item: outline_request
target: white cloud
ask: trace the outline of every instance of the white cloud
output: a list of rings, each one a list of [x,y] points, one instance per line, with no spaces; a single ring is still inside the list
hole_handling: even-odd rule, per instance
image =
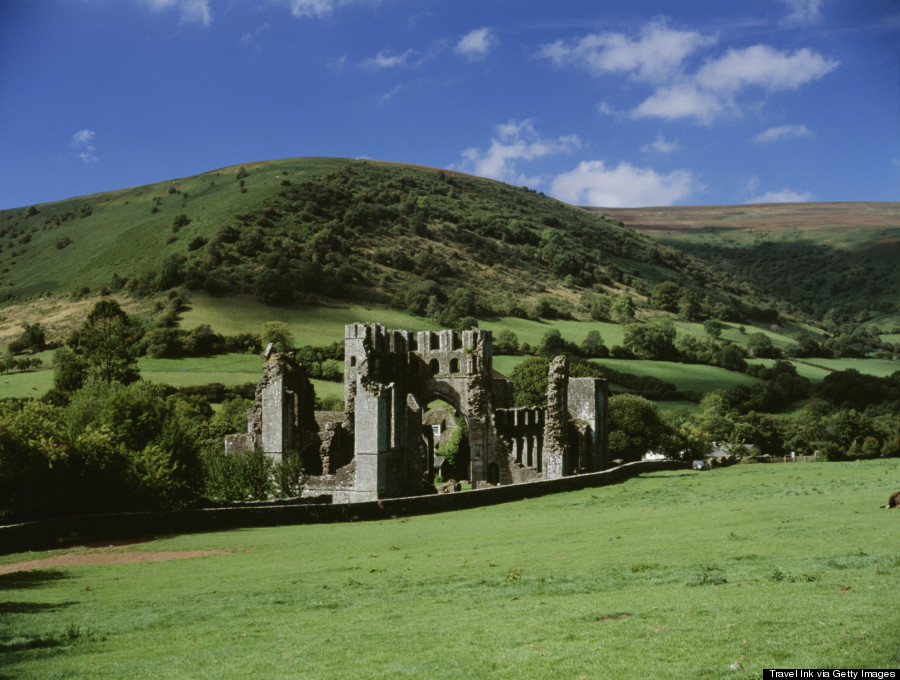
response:
[[[730,97],[724,97],[719,94],[701,89],[690,83],[683,83],[674,86],[658,88],[655,93],[646,99],[631,112],[633,118],[655,117],[672,120],[683,118],[693,118],[703,123],[710,123],[716,118],[730,111],[735,111],[735,106]]]
[[[517,121],[511,120],[504,124],[497,126],[496,133],[487,150],[472,147],[462,152],[464,161],[457,169],[467,172],[508,182],[537,184],[540,178],[526,177],[517,169],[520,161],[529,161],[548,156],[571,152],[582,144],[577,136],[569,135],[551,139],[541,137],[534,129],[532,120]]]
[[[818,22],[821,18],[821,8],[825,0],[780,0],[787,5],[789,13],[785,20],[786,24],[808,24]]]
[[[199,23],[205,26],[209,26],[212,20],[212,14],[210,6],[210,0],[143,0],[153,9],[158,11],[174,7],[179,9],[181,14],[180,23],[184,24],[189,23]]]
[[[646,153],[653,152],[664,154],[671,153],[681,147],[677,140],[673,141],[666,140],[659,132],[653,143],[646,144],[641,147],[641,151]]]
[[[84,129],[75,133],[70,140],[70,146],[82,161],[87,164],[99,161],[94,145],[95,131]]]
[[[549,60],[558,67],[572,65],[585,68],[596,76],[622,74],[636,81],[653,85],[656,89],[630,112],[632,118],[694,119],[706,125],[723,116],[740,114],[742,108],[740,98],[748,89],[757,88],[767,93],[795,90],[823,77],[838,67],[840,63],[808,48],[797,49],[792,53],[761,44],[739,49],[729,49],[725,54],[709,59],[697,69],[691,69],[690,58],[717,42],[715,38],[692,31],[672,29],[663,18],[650,21],[635,38],[619,33],[590,34],[572,42],[559,41],[542,47],[537,56]],[[599,105],[602,113],[616,113],[616,109],[605,101]],[[807,8],[818,7],[815,0],[805,0]]]
[[[676,170],[667,174],[661,174],[650,168],[638,168],[624,161],[614,168],[608,168],[603,161],[582,161],[574,170],[556,176],[552,182],[549,193],[559,199],[574,205],[604,207],[641,207],[671,205],[702,189],[692,172],[685,170]]]
[[[291,11],[294,16],[300,18],[321,18],[332,14],[336,5],[338,4],[337,0],[289,0]]]
[[[455,50],[456,53],[472,61],[484,59],[487,55],[491,48],[497,44],[497,40],[490,28],[484,27],[482,28],[473,30],[461,38],[457,44]]]
[[[750,204],[761,203],[776,203],[799,202],[809,202],[814,199],[814,195],[810,192],[799,192],[786,188],[779,191],[771,191],[750,199],[746,203]]]
[[[620,33],[590,34],[570,44],[559,41],[545,46],[539,51],[539,56],[550,60],[557,66],[572,64],[586,68],[596,74],[620,72],[629,74],[639,80],[651,82],[662,82],[680,70],[686,58],[702,47],[713,43],[716,39],[691,31],[682,31],[669,28],[665,19],[661,18],[652,21],[645,26],[636,40]]]
[[[698,72],[695,79],[698,86],[710,91],[723,92],[735,92],[748,86],[758,86],[770,91],[795,90],[801,86],[822,77],[837,67],[839,62],[830,60],[807,48],[803,48],[790,55],[765,45],[756,45],[740,50],[731,49],[721,58],[706,63]]]
[[[791,55],[762,44],[739,50],[730,50],[722,57],[708,61],[694,74],[673,85],[660,87],[632,111],[633,118],[656,117],[667,119],[692,118],[707,125],[720,116],[729,114],[736,115],[741,111],[736,97],[746,89],[754,86],[770,92],[796,89],[824,76],[840,65],[807,48],[799,49]]]
[[[768,129],[756,136],[755,141],[759,143],[765,143],[774,142],[797,137],[813,137],[814,133],[804,125],[786,125],[782,126],[774,127]]]
[[[367,58],[360,63],[360,67],[376,70],[380,70],[394,68],[407,68],[420,65],[422,61],[415,50],[410,49],[401,54],[392,54],[386,51],[379,52],[375,57]]]
[[[375,5],[379,4],[381,0],[280,0],[283,4],[287,4],[290,8],[293,15],[298,18],[306,18],[319,19],[327,17],[333,14],[335,10],[352,4],[364,4]]]

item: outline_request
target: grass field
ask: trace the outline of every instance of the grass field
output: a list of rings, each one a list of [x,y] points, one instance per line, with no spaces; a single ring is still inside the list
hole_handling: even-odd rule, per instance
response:
[[[761,678],[763,668],[896,668],[900,663],[900,634],[894,615],[900,567],[896,512],[878,509],[900,480],[900,461],[891,459],[859,463],[749,465],[698,473],[683,471],[645,475],[622,484],[467,511],[379,522],[258,529],[170,537],[106,551],[67,550],[70,560],[124,551],[135,561],[170,551],[218,551],[203,557],[149,563],[71,565],[0,576],[3,622],[0,632],[0,675],[19,678],[483,678]],[[0,563],[54,556],[56,552],[2,556]]]
[[[360,322],[378,322],[391,329],[424,330],[439,330],[438,326],[421,317],[417,317],[389,307],[343,304],[278,307],[261,304],[253,298],[217,298],[192,293],[189,309],[182,314],[181,328],[192,328],[202,324],[209,324],[217,333],[234,334],[245,332],[258,333],[265,322],[278,321],[286,323],[293,334],[297,346],[310,345],[318,346],[343,341],[345,324]]]

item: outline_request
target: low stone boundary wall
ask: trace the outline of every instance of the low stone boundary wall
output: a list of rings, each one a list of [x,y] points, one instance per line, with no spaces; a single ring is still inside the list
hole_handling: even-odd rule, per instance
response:
[[[0,554],[51,549],[91,542],[141,538],[151,536],[218,531],[242,528],[353,521],[367,521],[444,512],[498,504],[556,493],[619,483],[642,473],[691,468],[688,463],[676,461],[643,461],[625,464],[609,470],[549,480],[492,487],[454,493],[400,498],[358,503],[336,504],[263,504],[256,506],[225,507],[163,512],[141,512],[65,517],[0,527]]]

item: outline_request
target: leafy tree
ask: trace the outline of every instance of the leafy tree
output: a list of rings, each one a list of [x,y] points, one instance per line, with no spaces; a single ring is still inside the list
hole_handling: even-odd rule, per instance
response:
[[[57,349],[53,357],[54,381],[54,388],[65,395],[73,393],[82,387],[87,373],[85,360],[69,348],[64,346]]]
[[[156,288],[162,291],[179,286],[183,283],[185,278],[184,263],[185,259],[184,256],[177,254],[171,254],[163,261],[156,283]]]
[[[708,319],[703,324],[704,332],[711,337],[717,339],[721,336],[723,329],[722,323],[712,319]]]
[[[610,311],[613,319],[621,322],[629,319],[633,319],[635,315],[635,306],[633,301],[630,296],[623,294],[617,297],[612,304]]]
[[[515,333],[508,329],[501,330],[497,337],[493,342],[493,353],[499,355],[514,355],[518,353],[519,349],[519,344],[518,339]]]
[[[673,312],[677,311],[682,297],[685,293],[684,289],[676,283],[669,281],[665,281],[656,285],[653,290],[650,299],[651,304],[655,307],[662,310]]]
[[[747,349],[752,357],[767,358],[779,358],[781,354],[780,350],[775,347],[771,339],[765,334],[761,332],[750,334],[747,341]]]
[[[678,312],[681,317],[688,321],[697,321],[702,316],[702,307],[694,294],[688,291],[685,291],[679,301],[678,308]]]
[[[546,402],[547,385],[549,366],[549,358],[542,357],[530,357],[519,363],[512,371],[510,377],[514,385],[514,403],[516,407],[545,406]]]
[[[261,343],[265,348],[269,343],[273,343],[275,351],[283,353],[291,352],[294,348],[294,338],[286,323],[278,321],[269,321],[262,324]]]
[[[660,416],[655,404],[640,396],[628,394],[617,394],[609,398],[609,415],[610,425],[609,440],[610,458],[628,461],[640,460],[644,453],[660,447],[668,431]]]
[[[624,339],[624,346],[631,351],[645,359],[658,360],[670,360],[677,357],[677,351],[674,345],[676,331],[673,324],[668,321],[656,321],[648,324],[630,324],[625,328]]]
[[[41,351],[45,348],[46,336],[45,330],[39,321],[32,324],[27,323],[23,324],[23,333],[19,336],[18,341],[25,349],[29,349],[35,351]]]
[[[116,300],[107,298],[97,302],[80,328],[77,347],[79,354],[85,359],[88,376],[94,376],[107,383],[114,382],[129,383],[138,379],[136,361],[131,348],[137,337],[137,332],[131,319],[121,308]]]
[[[595,330],[591,330],[581,344],[579,348],[582,356],[593,358],[600,358],[609,356],[609,351],[605,344],[599,331]]]
[[[572,354],[577,353],[578,348],[571,342],[564,339],[558,329],[551,329],[545,333],[537,350],[540,355],[550,358],[565,353]]]
[[[605,320],[611,317],[612,298],[607,294],[593,295],[588,305],[590,315],[593,320]]]

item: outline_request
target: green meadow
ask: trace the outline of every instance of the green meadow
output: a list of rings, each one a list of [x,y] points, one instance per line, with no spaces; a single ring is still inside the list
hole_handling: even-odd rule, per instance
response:
[[[699,473],[686,470],[643,475],[622,484],[453,513],[372,522],[268,528],[166,537],[106,551],[140,552],[217,551],[204,557],[154,562],[60,566],[0,576],[0,676],[14,678],[387,678],[761,678],[763,668],[897,668],[900,663],[900,632],[894,618],[900,567],[896,512],[879,509],[900,480],[900,460],[889,459],[866,462],[745,465]],[[79,549],[2,556],[0,564],[59,555],[88,558],[102,551]]]

